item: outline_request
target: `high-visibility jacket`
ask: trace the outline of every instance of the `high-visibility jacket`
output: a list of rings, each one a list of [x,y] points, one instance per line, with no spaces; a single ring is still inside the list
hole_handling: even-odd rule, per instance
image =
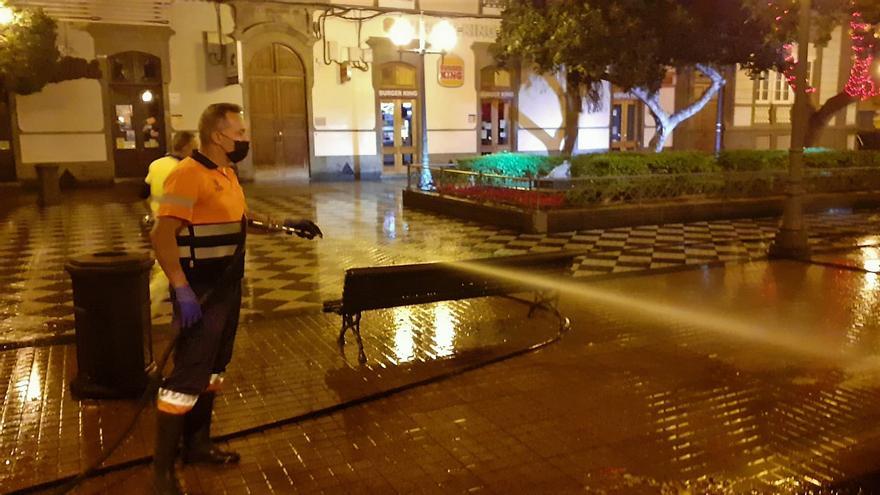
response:
[[[178,233],[177,240],[180,252],[181,264],[188,279],[196,278],[206,280],[221,276],[238,249],[243,249],[245,238],[245,213],[247,209],[243,191],[232,168],[219,166],[196,150],[192,156],[184,159],[172,170],[164,184],[164,191],[157,213],[157,217],[173,217],[184,221],[187,226]],[[243,256],[239,256],[242,266],[243,272]]]

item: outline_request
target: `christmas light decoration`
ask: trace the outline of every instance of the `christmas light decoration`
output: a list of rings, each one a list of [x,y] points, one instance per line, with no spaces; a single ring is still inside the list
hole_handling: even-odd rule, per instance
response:
[[[875,32],[878,27],[864,21],[861,13],[855,10],[854,4],[850,2],[852,10],[849,25],[849,34],[853,55],[852,66],[849,77],[844,87],[844,92],[852,98],[864,100],[880,95],[880,74],[876,74],[875,64],[875,54],[880,46],[880,31]],[[784,0],[780,2],[772,0],[766,5],[774,12],[774,19],[777,24],[776,30],[784,30],[782,24],[793,21],[790,15],[792,2]],[[784,63],[782,71],[790,86],[796,90],[795,68],[797,63],[794,56],[793,47],[791,43],[783,45],[784,55]],[[807,93],[814,93],[817,89],[808,85]]]
[[[877,42],[871,25],[863,21],[861,13],[853,11],[850,22],[850,36],[852,41],[853,63],[849,78],[844,88],[845,93],[852,97],[863,100],[880,95],[880,85],[871,71],[874,60],[874,54]]]
[[[785,59],[786,66],[783,73],[788,83],[792,89],[796,91],[796,75],[795,70],[797,62],[794,57],[794,50],[792,44],[785,44],[784,48],[786,52]],[[811,85],[809,79],[807,82],[806,94],[815,93],[816,88]],[[809,73],[807,77],[809,78]]]

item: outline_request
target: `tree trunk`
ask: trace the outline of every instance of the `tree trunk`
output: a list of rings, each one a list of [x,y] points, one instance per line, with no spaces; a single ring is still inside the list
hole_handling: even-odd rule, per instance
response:
[[[565,156],[570,156],[573,154],[579,131],[579,118],[583,104],[581,94],[581,83],[580,79],[577,75],[569,74],[566,77],[565,104],[565,123],[564,144],[562,152]]]
[[[813,147],[817,142],[821,132],[835,114],[844,109],[849,105],[858,100],[843,91],[830,98],[817,110],[813,110],[810,114],[805,139],[805,147]]]
[[[657,124],[657,131],[649,144],[656,153],[663,150],[666,142],[676,127],[682,122],[696,114],[706,106],[726,82],[722,75],[713,67],[702,64],[698,64],[694,67],[712,80],[711,84],[696,101],[675,113],[671,115],[664,110],[660,103],[659,92],[650,93],[642,88],[634,88],[631,92],[648,107]]]

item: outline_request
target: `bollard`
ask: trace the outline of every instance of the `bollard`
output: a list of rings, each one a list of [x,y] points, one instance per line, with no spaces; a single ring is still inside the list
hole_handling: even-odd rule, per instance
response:
[[[35,166],[38,182],[39,194],[38,201],[41,206],[55,205],[61,203],[61,197],[58,173],[58,166],[54,164],[38,164]]]
[[[142,394],[147,384],[147,370],[153,360],[152,351],[149,279],[154,260],[146,253],[131,253],[123,251],[93,253],[72,259],[64,266],[72,280],[74,297],[77,375],[70,385],[70,390],[77,399],[136,398]]]

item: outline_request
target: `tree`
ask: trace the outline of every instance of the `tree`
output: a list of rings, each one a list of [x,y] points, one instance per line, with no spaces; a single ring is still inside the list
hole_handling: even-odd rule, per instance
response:
[[[570,153],[577,133],[577,115],[580,111],[580,98],[586,95],[587,102],[595,106],[601,102],[601,81],[606,80],[628,91],[645,103],[658,127],[650,145],[659,152],[677,125],[700,111],[726,83],[718,67],[739,64],[755,74],[781,63],[784,41],[770,34],[775,25],[765,17],[754,16],[741,0],[562,0],[547,4],[513,0],[502,16],[501,32],[492,50],[501,65],[530,63],[543,73],[562,71],[575,89],[566,98],[572,103],[566,114],[566,151]],[[659,91],[666,73],[669,68],[678,69],[692,68],[706,74],[713,83],[697,99],[674,113],[668,114],[660,104]]]
[[[540,73],[562,73],[566,82],[565,95],[565,134],[563,154],[572,155],[578,132],[578,121],[584,99],[595,109],[600,102],[602,78],[605,70],[597,68],[604,56],[598,54],[580,53],[571,49],[580,40],[606,31],[598,12],[592,9],[584,2],[564,2],[549,7],[542,1],[534,2],[515,0],[510,2],[503,15],[499,36],[492,48],[493,54],[501,66],[517,66],[525,62],[532,63]]]
[[[880,42],[877,37],[880,33],[880,2],[873,0],[813,0],[813,4],[811,37],[814,43],[820,46],[827,44],[835,27],[843,25],[844,33],[848,32],[853,56],[849,78],[836,94],[818,106],[811,101],[805,143],[807,147],[815,146],[822,131],[834,115],[853,103],[880,95],[880,77],[871,73],[873,60],[880,57]],[[789,83],[793,86],[793,73],[797,62],[791,54],[791,45],[798,37],[797,8],[784,1],[751,0],[751,8],[756,17],[763,17],[774,22],[773,35],[777,43],[783,43],[789,53],[776,68],[787,75]],[[810,87],[807,92],[815,92]]]
[[[7,92],[29,94],[39,91],[47,84],[60,57],[56,44],[57,26],[55,21],[39,9],[16,10],[12,20],[0,28],[0,81]]]
[[[101,74],[96,61],[87,61],[81,58],[61,56],[57,47],[57,23],[41,9],[24,8],[4,10],[8,22],[0,26],[0,90],[7,94],[14,93],[25,95],[39,92],[46,84],[85,77],[99,79]]]

